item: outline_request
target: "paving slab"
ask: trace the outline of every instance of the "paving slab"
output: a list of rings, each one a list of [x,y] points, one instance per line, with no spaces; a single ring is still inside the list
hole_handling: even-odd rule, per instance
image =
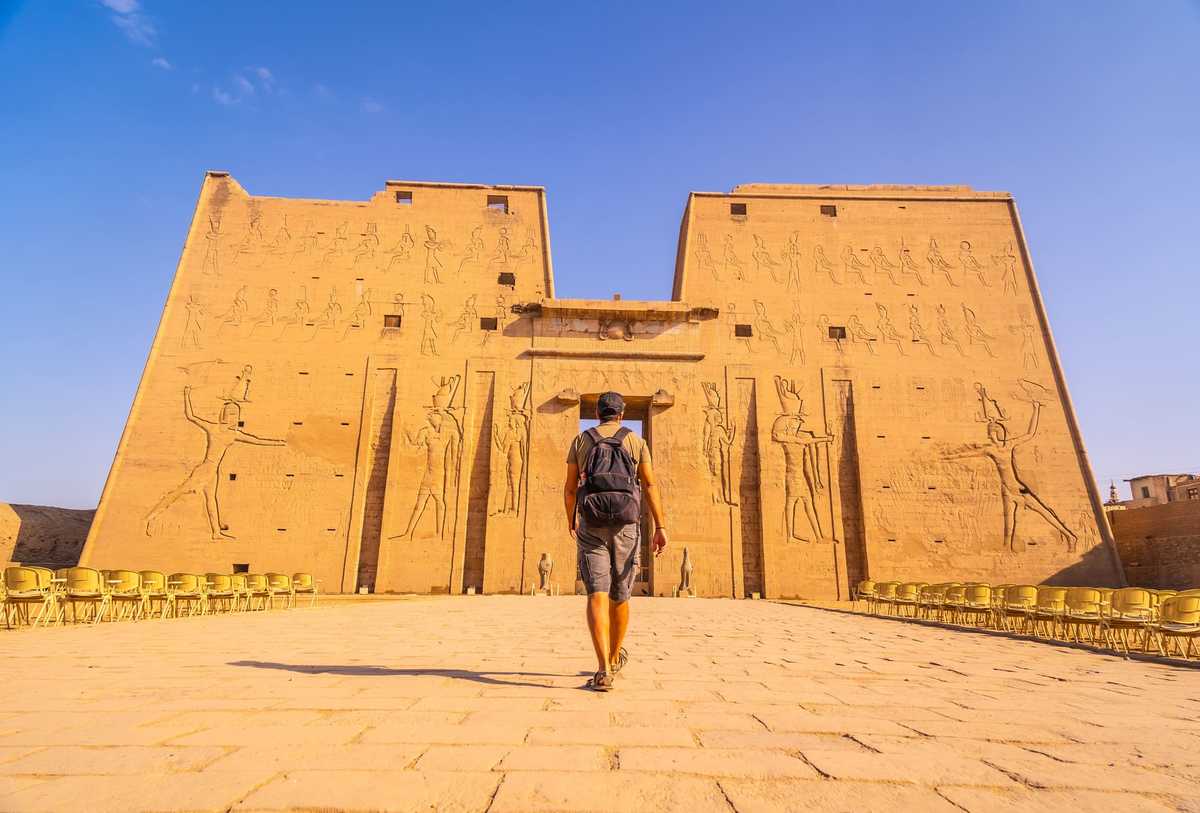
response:
[[[762,601],[634,599],[629,646],[632,658],[614,692],[599,695],[583,688],[593,667],[580,598],[485,597],[344,601],[315,609],[0,633],[0,810],[312,810],[665,811],[848,810],[1200,810],[1200,671],[1186,666],[1115,658],[1083,650]],[[135,663],[93,653],[138,652]]]

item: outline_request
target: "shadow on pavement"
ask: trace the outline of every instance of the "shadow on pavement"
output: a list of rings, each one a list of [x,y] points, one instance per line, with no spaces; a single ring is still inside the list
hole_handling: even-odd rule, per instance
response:
[[[335,675],[385,677],[424,676],[447,677],[491,685],[553,688],[551,684],[512,680],[505,680],[494,676],[544,677],[557,678],[591,674],[584,672],[565,674],[513,672],[477,672],[459,669],[419,668],[401,669],[377,666],[292,664],[246,660],[228,662],[232,666],[272,669],[307,674],[331,674]]]

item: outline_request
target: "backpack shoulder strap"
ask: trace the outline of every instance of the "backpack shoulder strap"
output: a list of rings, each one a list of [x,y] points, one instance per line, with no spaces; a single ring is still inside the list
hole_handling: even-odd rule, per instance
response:
[[[599,433],[595,427],[591,427],[584,432],[592,441],[593,445],[598,444],[604,439]]]
[[[633,433],[632,430],[627,427],[622,427],[614,434],[613,438],[617,443],[623,442],[624,438]]]

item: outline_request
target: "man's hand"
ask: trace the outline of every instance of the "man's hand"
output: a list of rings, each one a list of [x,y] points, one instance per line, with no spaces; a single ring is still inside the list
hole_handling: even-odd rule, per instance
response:
[[[577,534],[576,529],[572,523],[568,523],[568,533],[572,540],[577,540]]]
[[[668,541],[665,529],[659,527],[655,532],[652,543],[653,553],[655,557],[659,556],[667,546]]]

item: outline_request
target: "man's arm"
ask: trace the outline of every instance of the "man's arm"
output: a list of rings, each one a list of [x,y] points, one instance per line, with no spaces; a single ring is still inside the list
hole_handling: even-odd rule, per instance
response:
[[[286,446],[286,440],[262,438],[238,429],[235,436],[238,441],[246,444],[265,446]]]
[[[564,483],[564,506],[569,534],[574,538],[576,529],[576,506],[579,475],[578,464],[574,462],[567,463],[566,479]]]
[[[652,516],[656,527],[652,544],[654,555],[658,556],[667,545],[665,514],[662,507],[661,497],[649,455],[644,453],[639,461],[638,476]]]
[[[1028,429],[1025,434],[1012,439],[1011,445],[1020,445],[1032,440],[1038,428],[1041,405],[1039,401],[1032,401],[1032,413]]]

